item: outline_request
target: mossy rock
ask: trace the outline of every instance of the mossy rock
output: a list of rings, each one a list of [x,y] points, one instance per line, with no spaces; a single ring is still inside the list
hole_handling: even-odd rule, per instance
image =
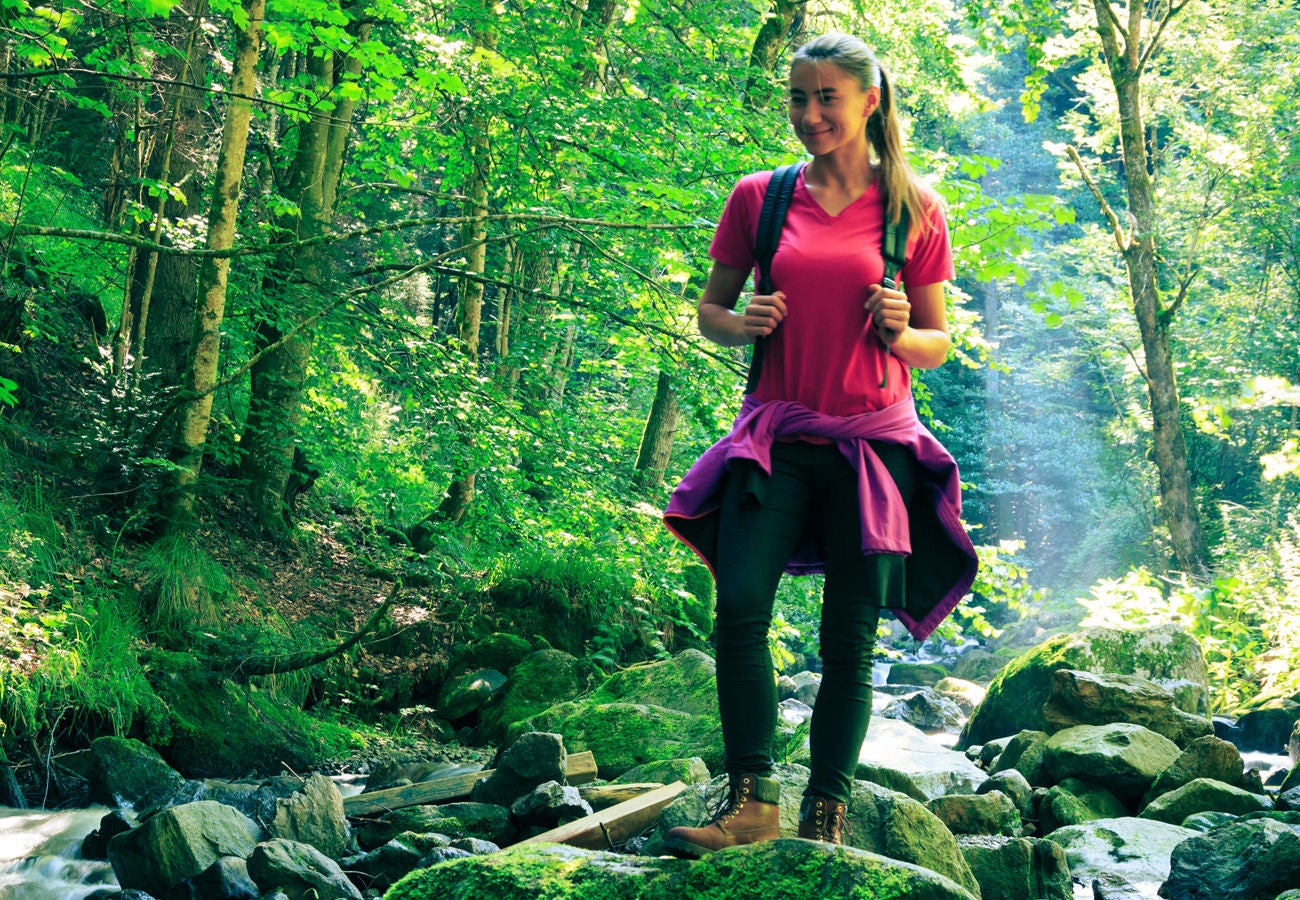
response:
[[[669,659],[630,667],[605,679],[588,698],[562,703],[511,724],[506,736],[507,744],[526,731],[547,731],[561,734],[569,752],[593,751],[601,777],[612,778],[645,763],[696,756],[701,758],[710,771],[718,771],[724,762],[713,659],[698,650],[686,650]]]
[[[615,778],[632,768],[651,762],[695,756],[701,758],[711,772],[723,767],[723,751],[720,722],[716,717],[701,716],[659,706],[625,702],[609,703],[583,701],[558,705],[512,727],[508,733],[506,743],[511,743],[526,731],[541,730],[562,735],[566,749],[571,752],[592,751],[602,778]]]
[[[533,730],[550,730],[525,727],[514,731],[510,726],[523,722],[557,704],[572,700],[588,691],[599,670],[592,664],[556,649],[545,649],[531,653],[510,670],[508,682],[499,694],[481,710],[478,728],[482,737],[491,740],[501,740],[510,731],[515,734]]]
[[[633,857],[556,845],[522,845],[494,854],[449,861],[408,875],[385,894],[385,900],[528,900],[692,900],[966,900],[974,900],[976,895],[931,870],[863,851],[796,839],[784,839],[723,850],[697,862],[660,857]]]
[[[912,663],[900,662],[891,665],[886,680],[889,685],[916,685],[932,687],[949,675],[948,671],[941,665],[934,663]]]
[[[328,761],[350,756],[362,747],[360,736],[348,729],[308,715],[295,704],[271,691],[253,684],[241,685],[193,670],[192,665],[173,669],[168,662],[158,666],[155,689],[167,705],[171,719],[171,740],[157,749],[177,770],[192,778],[229,778],[277,775],[286,768],[299,772],[313,769]]]
[[[466,671],[483,668],[489,668],[507,673],[532,653],[535,649],[529,641],[519,635],[499,632],[495,632],[482,639],[475,642],[456,656],[453,666],[453,670]]]
[[[687,785],[703,784],[713,778],[703,760],[698,757],[681,759],[673,759],[650,762],[626,771],[612,781],[617,784],[628,784],[651,783],[670,784],[678,780]]]
[[[986,697],[969,720],[957,744],[958,750],[1029,729],[1050,732],[1054,730],[1041,709],[1050,696],[1052,673],[1062,669],[1141,676],[1171,691],[1176,708],[1198,715],[1208,715],[1208,681],[1204,656],[1194,637],[1178,626],[1165,625],[1139,630],[1092,628],[1057,636],[1028,651],[1003,668],[990,685]]]

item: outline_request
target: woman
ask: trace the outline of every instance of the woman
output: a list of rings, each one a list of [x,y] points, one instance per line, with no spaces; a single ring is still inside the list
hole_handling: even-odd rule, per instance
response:
[[[780,573],[826,573],[820,634],[823,676],[810,727],[811,775],[800,809],[799,836],[840,843],[858,757],[870,717],[872,656],[880,609],[889,607],[912,632],[924,638],[960,600],[975,578],[975,554],[960,522],[959,483],[954,461],[917,419],[910,389],[910,369],[940,366],[949,348],[943,286],[953,275],[947,228],[938,199],[915,178],[903,155],[899,124],[887,75],[860,39],[832,33],[810,41],[795,54],[789,77],[789,119],[812,159],[798,178],[770,273],[775,289],[734,310],[751,268],[757,221],[770,171],[741,178],[728,201],[709,251],[715,262],[697,312],[702,335],[724,347],[763,341],[762,372],[731,433],[701,457],[674,493],[664,520],[708,563],[718,584],[715,635],[718,690],[730,791],[718,816],[700,828],[672,828],[667,843],[678,854],[696,856],[725,847],[778,837],[779,786],[771,778],[777,699],[767,639]],[[905,205],[910,217],[907,261],[899,274],[906,292],[883,288],[882,236],[886,216],[896,223]]]

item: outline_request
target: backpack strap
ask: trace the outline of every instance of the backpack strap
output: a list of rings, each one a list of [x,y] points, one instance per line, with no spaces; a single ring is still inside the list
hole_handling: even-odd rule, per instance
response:
[[[770,272],[771,264],[780,240],[780,236],[798,176],[807,163],[800,162],[781,166],[775,169],[765,191],[755,236],[754,255],[759,271],[754,293],[769,295],[773,290]],[[754,343],[745,393],[752,393],[756,388],[761,374],[763,343],[761,338]]]
[[[891,222],[886,208],[881,250],[884,263],[884,274],[882,278],[881,286],[892,291],[897,289],[897,275],[906,261],[907,240],[910,223],[910,214],[907,205],[903,203],[897,223]],[[885,389],[888,385],[888,359],[890,355],[890,347],[886,344],[886,369],[879,388]]]

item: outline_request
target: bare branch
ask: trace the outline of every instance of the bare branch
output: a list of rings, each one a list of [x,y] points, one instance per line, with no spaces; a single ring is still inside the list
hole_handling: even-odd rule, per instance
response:
[[[1066,149],[1068,154],[1078,169],[1082,178],[1098,203],[1101,210],[1111,227],[1118,248],[1121,252],[1125,252],[1129,243],[1129,239],[1124,233],[1120,220],[1101,192],[1098,186],[1091,176],[1075,147],[1067,144]]]

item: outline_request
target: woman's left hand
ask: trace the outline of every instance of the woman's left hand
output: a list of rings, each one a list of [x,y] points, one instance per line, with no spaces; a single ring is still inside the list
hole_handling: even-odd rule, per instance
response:
[[[869,295],[865,304],[869,322],[879,338],[887,346],[894,344],[909,326],[911,315],[911,305],[906,295],[900,291],[887,289],[878,284],[874,284],[868,287]]]

